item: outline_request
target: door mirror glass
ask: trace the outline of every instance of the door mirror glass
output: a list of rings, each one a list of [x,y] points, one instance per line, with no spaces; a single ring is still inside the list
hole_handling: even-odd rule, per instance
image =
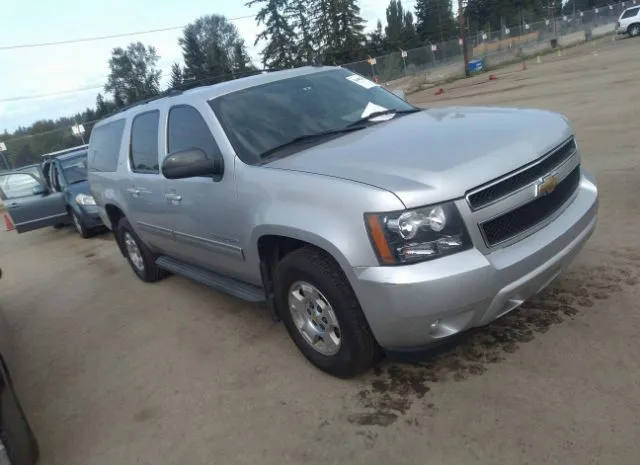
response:
[[[407,101],[406,100],[406,95],[404,91],[405,90],[399,89],[395,89],[397,90],[393,90],[392,93],[403,100]]]
[[[32,189],[33,196],[34,195],[43,195],[47,194],[47,191],[45,187],[41,184],[36,184]]]
[[[224,165],[222,157],[218,156],[208,157],[203,150],[195,148],[191,148],[172,153],[165,158],[162,165],[162,173],[168,179],[179,179],[197,177],[212,177],[216,180],[222,177]]]

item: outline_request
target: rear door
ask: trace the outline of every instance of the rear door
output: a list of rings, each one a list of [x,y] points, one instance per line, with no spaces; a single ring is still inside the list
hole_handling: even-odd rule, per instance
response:
[[[38,180],[34,174],[25,172],[7,172],[0,174],[0,196],[10,217],[15,225],[17,232],[21,233],[61,223],[69,220],[62,192],[52,192]]]
[[[131,220],[135,229],[145,243],[160,251],[165,251],[174,245],[169,219],[167,215],[167,202],[164,196],[164,182],[159,170],[160,116],[160,110],[151,110],[135,116],[132,122],[130,140],[129,167],[130,171],[127,181],[122,185],[126,188],[123,194],[126,199]]]

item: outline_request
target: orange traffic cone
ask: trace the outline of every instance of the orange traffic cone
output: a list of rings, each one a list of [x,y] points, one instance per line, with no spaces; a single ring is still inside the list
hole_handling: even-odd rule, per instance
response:
[[[3,216],[4,216],[4,220],[6,229],[6,231],[13,231],[15,228],[15,226],[9,215],[5,212]]]
[[[489,80],[497,80],[497,76],[495,74],[491,74],[489,77]]]
[[[435,93],[434,95],[442,95],[444,93],[444,89],[443,88],[439,88]]]

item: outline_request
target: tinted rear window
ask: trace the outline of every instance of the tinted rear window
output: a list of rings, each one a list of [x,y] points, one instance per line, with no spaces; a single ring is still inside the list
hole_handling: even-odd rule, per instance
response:
[[[90,140],[88,152],[89,170],[97,172],[115,172],[117,168],[119,154],[124,130],[125,123],[125,119],[120,119],[93,129]]]
[[[159,173],[158,151],[159,111],[155,110],[137,115],[133,120],[131,134],[130,154],[132,170],[136,172],[157,174],[155,173]]]

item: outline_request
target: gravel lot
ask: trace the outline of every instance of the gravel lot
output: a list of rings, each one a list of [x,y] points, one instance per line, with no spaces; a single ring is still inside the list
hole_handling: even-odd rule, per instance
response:
[[[518,66],[496,72],[498,79],[489,82],[486,75],[446,85],[444,95],[434,96],[434,89],[410,96],[414,102],[426,105],[496,104],[539,107],[564,112],[573,122],[587,167],[596,174],[602,197],[598,229],[573,267],[538,298],[494,324],[468,335],[459,344],[439,353],[416,357],[416,363],[386,360],[376,372],[350,382],[332,379],[310,366],[298,352],[281,325],[272,323],[267,312],[176,276],[151,286],[137,280],[108,234],[83,241],[70,229],[0,234],[0,260],[3,270],[1,307],[14,330],[18,350],[13,374],[26,410],[41,444],[44,465],[157,464],[448,464],[633,464],[640,453],[640,312],[640,246],[637,239],[640,174],[637,103],[640,99],[638,50],[640,40],[605,40],[595,46],[587,45],[528,64],[526,72]]]

